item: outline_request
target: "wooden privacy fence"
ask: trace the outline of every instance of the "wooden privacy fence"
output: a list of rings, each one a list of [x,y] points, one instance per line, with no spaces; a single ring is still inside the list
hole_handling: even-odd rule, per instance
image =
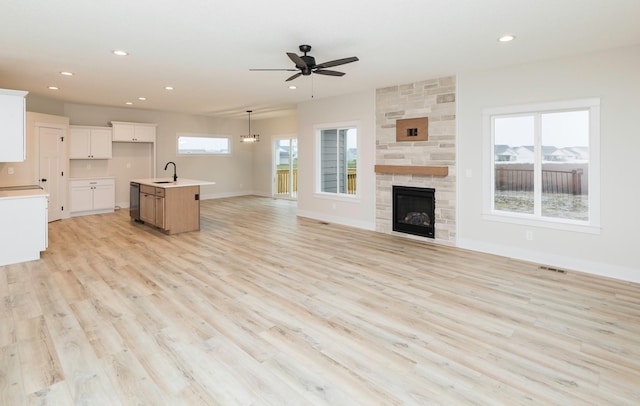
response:
[[[569,194],[578,195],[582,195],[582,181],[583,169],[576,169],[571,171],[545,170],[542,171],[542,193]],[[532,191],[534,182],[533,170],[529,169],[513,169],[501,167],[496,169],[495,184],[496,182],[496,190],[503,191]]]
[[[290,188],[293,183],[293,194],[297,194],[298,176],[298,170],[294,169],[291,171],[288,169],[277,169],[277,187],[276,194],[291,194]],[[348,169],[347,180],[347,194],[356,194],[356,184],[357,182],[356,169]],[[293,182],[290,182],[291,172],[293,173]]]

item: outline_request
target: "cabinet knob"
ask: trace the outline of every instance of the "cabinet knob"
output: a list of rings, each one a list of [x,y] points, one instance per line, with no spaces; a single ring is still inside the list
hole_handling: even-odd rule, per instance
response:
[[[42,182],[47,182],[47,179],[46,178],[42,178],[41,181]]]

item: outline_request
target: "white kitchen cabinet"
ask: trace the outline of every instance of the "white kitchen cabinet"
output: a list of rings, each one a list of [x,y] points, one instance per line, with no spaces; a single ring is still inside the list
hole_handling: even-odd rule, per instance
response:
[[[69,159],[112,159],[112,129],[104,127],[70,126],[70,134]]]
[[[115,207],[115,182],[114,178],[89,178],[87,179],[74,179],[70,180],[70,216],[77,216],[113,212]]]
[[[113,129],[113,142],[141,142],[154,143],[156,138],[156,124],[148,123],[141,123],[119,122],[113,121],[111,122]]]
[[[0,192],[0,266],[40,259],[40,251],[45,251],[48,244],[48,194],[41,190],[27,190],[23,191]]]
[[[0,142],[2,146],[0,149],[0,162],[22,162],[26,160],[25,103],[25,98],[28,92],[22,91],[4,89],[0,89]]]

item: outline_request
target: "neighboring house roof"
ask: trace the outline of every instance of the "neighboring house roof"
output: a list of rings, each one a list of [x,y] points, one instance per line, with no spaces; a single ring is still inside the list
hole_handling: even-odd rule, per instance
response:
[[[543,160],[557,162],[572,162],[588,160],[589,151],[588,147],[568,147],[558,148],[554,146],[543,146],[542,149]],[[518,163],[530,163],[534,162],[534,146],[522,146],[512,147],[507,145],[499,144],[494,146],[494,155],[496,161]]]

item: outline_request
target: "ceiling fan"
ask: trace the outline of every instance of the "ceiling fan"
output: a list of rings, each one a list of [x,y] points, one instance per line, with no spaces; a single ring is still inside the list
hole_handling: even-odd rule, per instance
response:
[[[300,71],[285,80],[290,81],[302,76],[308,76],[313,73],[331,76],[345,76],[344,72],[325,69],[328,68],[333,67],[357,61],[360,60],[356,57],[351,57],[334,60],[326,62],[316,65],[315,58],[307,54],[313,48],[309,45],[300,45],[299,50],[305,55],[298,55],[294,53],[287,52],[288,57],[295,63],[295,68],[285,69],[250,69],[250,71]]]

